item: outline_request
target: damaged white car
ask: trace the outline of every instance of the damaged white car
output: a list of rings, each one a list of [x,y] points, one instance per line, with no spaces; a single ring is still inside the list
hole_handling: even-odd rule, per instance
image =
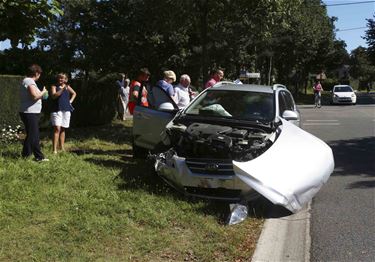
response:
[[[198,95],[185,109],[181,110],[162,92],[155,90],[160,95],[165,95],[165,101],[170,101],[156,109],[137,106],[134,113],[133,140],[134,154],[138,154],[145,149],[152,152],[155,158],[155,168],[158,174],[171,185],[185,194],[201,197],[226,200],[239,203],[251,200],[262,195],[275,204],[283,206],[293,212],[300,210],[319,190],[334,170],[334,161],[331,148],[321,140],[300,128],[300,114],[289,91],[282,85],[267,86],[220,83]],[[164,110],[172,106],[173,110]]]

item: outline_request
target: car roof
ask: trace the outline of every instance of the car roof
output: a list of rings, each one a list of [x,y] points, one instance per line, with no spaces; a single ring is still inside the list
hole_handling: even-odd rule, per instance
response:
[[[334,87],[343,87],[347,86],[352,87],[349,85],[334,85]]]
[[[212,90],[226,90],[243,91],[252,92],[269,93],[273,93],[274,91],[272,86],[261,85],[249,84],[240,84],[228,83],[224,83],[220,85],[220,82],[214,86],[209,89]]]

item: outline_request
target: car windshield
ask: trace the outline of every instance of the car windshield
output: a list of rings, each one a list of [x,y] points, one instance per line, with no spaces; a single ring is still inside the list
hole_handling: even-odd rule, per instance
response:
[[[352,88],[349,86],[336,86],[334,90],[334,92],[353,92]]]
[[[217,117],[241,120],[255,120],[271,122],[275,116],[274,109],[273,93],[268,93],[228,90],[209,90],[203,94],[188,107],[185,113],[188,115],[203,116]]]

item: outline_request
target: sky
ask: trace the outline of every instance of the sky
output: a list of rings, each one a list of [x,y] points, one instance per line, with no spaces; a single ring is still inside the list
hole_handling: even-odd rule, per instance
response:
[[[374,18],[375,10],[375,2],[369,3],[362,3],[365,2],[370,2],[363,0],[322,0],[327,6],[327,12],[330,17],[334,16],[338,18],[335,24],[336,28],[343,31],[337,31],[336,34],[337,38],[345,41],[347,45],[347,50],[350,54],[351,51],[359,46],[367,47],[365,40],[361,38],[365,35],[365,32],[367,23],[366,19]],[[0,42],[0,51],[10,47],[9,41]],[[355,3],[357,4],[342,5],[330,6],[328,5],[342,4],[346,4],[348,3]],[[362,29],[349,30],[345,30],[354,28],[360,28]]]
[[[350,54],[351,51],[359,46],[367,47],[366,41],[362,38],[365,34],[367,23],[366,19],[370,18],[374,19],[375,9],[375,2],[369,3],[359,3],[362,2],[368,2],[364,0],[322,0],[327,5],[341,4],[350,3],[356,3],[358,4],[327,6],[327,12],[330,17],[334,16],[338,18],[335,24],[336,28],[337,29],[341,30],[357,28],[362,28],[360,29],[351,30],[345,31],[336,31],[336,38],[340,39],[345,41],[347,45],[347,50]]]

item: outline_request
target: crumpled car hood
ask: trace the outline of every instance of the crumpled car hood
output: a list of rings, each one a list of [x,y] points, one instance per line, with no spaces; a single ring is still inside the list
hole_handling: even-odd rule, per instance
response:
[[[304,204],[310,201],[328,179],[334,168],[334,161],[332,151],[328,145],[318,138],[297,127],[285,120],[281,119],[282,123],[282,130],[281,134],[274,144],[264,153],[258,157],[248,162],[239,162],[233,161],[234,171],[239,178],[259,193],[275,204],[284,206],[292,212],[296,212],[302,208]]]

